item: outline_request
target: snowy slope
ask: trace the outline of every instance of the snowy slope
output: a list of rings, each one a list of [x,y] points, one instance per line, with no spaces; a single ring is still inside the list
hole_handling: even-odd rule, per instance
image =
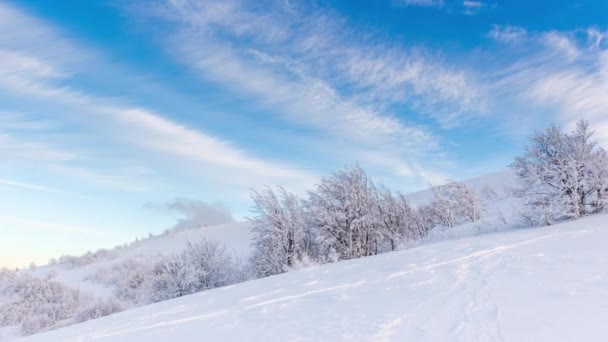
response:
[[[30,272],[34,275],[45,279],[51,270],[56,274],[55,279],[70,287],[79,289],[97,296],[106,297],[112,296],[113,288],[85,279],[94,274],[97,269],[110,267],[115,264],[134,257],[152,257],[159,254],[181,253],[187,242],[197,242],[203,237],[223,243],[228,251],[244,259],[249,256],[251,240],[249,222],[240,222],[201,228],[175,233],[168,236],[162,235],[144,239],[124,249],[118,251],[117,257],[113,258],[103,259],[83,267],[74,268],[68,265],[41,266]],[[514,183],[514,174],[509,170],[472,179],[465,182],[478,192],[488,185],[497,192],[498,197],[491,200],[487,208],[482,221],[457,229],[434,231],[428,239],[438,240],[477,234],[492,231],[508,229],[513,227],[513,221],[505,225],[499,217],[496,210],[500,210],[501,216],[512,217],[512,201],[506,197],[506,189]],[[422,204],[431,200],[433,196],[432,190],[426,190],[407,195],[414,204]],[[417,244],[426,242],[420,240]]]
[[[167,255],[181,252],[188,242],[196,242],[204,238],[217,241],[224,244],[229,252],[243,258],[248,257],[250,250],[250,231],[248,222],[240,222],[207,227],[175,233],[167,236],[162,235],[144,239],[124,249],[120,250],[116,258],[103,259],[83,267],[74,268],[63,264],[39,267],[30,272],[34,275],[43,278],[52,270],[56,273],[55,279],[68,286],[102,297],[111,296],[113,289],[85,279],[98,269],[107,267],[133,257],[151,257],[161,254]]]
[[[543,228],[518,230],[443,241],[397,252],[302,270],[205,292],[131,310],[111,316],[31,337],[26,341],[77,341],[100,340],[123,341],[197,341],[204,337],[210,340],[307,341],[500,341],[605,341],[605,323],[608,316],[608,215],[599,215],[576,221]]]

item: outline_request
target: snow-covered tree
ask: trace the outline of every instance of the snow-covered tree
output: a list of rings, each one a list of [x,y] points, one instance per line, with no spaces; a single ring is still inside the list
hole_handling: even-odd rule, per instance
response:
[[[254,203],[252,210],[255,216],[249,219],[252,225],[254,251],[251,257],[251,263],[254,268],[255,273],[261,276],[267,276],[284,272],[302,262],[312,250],[315,238],[306,225],[304,208],[298,197],[281,187],[277,187],[276,192],[268,186],[263,192],[253,191],[251,196]]]
[[[0,306],[0,326],[12,326],[21,324],[22,332],[26,335],[32,334],[52,326],[61,321],[71,318],[83,303],[89,302],[90,298],[76,290],[52,280],[39,279],[23,272],[1,271],[0,276],[0,294],[5,297]]]
[[[426,229],[421,227],[421,224],[418,211],[410,205],[408,200],[403,194],[399,193],[393,194],[389,189],[382,187],[377,193],[378,197],[377,202],[380,222],[383,226],[383,231],[384,241],[386,241],[391,251],[395,251],[401,243],[407,240],[413,240],[421,238],[426,235]]]
[[[311,222],[321,235],[326,249],[330,254],[334,253],[341,259],[349,259],[377,254],[382,240],[382,226],[379,219],[377,201],[376,189],[372,181],[358,164],[334,173],[330,176],[322,179],[313,192],[309,192],[309,199],[307,203]]]
[[[197,243],[189,243],[182,253],[157,263],[153,268],[150,295],[151,301],[159,301],[179,297],[209,289],[228,285],[234,282],[237,277],[235,275],[236,269],[231,255],[227,253],[225,247],[214,241],[204,239]]]
[[[433,188],[434,198],[431,204],[432,215],[435,219],[436,223],[448,227],[452,227],[457,224],[462,223],[468,220],[474,222],[480,219],[482,210],[481,202],[476,193],[464,183],[452,181],[449,181],[447,184],[439,186]]]
[[[598,146],[596,142],[592,140],[593,132],[589,130],[589,126],[586,121],[582,120],[577,123],[577,129],[570,134],[564,133],[556,126],[552,126],[543,131],[532,136],[523,156],[516,157],[511,166],[515,171],[519,179],[519,185],[514,193],[522,199],[521,214],[526,220],[535,225],[549,225],[560,219],[576,218],[605,210],[608,179],[608,160],[605,150]]]

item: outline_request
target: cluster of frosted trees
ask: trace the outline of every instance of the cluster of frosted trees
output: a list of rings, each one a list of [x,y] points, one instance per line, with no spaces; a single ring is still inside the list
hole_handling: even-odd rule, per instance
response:
[[[480,202],[475,192],[463,183],[453,182],[434,188],[435,198],[430,204],[414,208],[403,194],[392,192],[384,186],[376,186],[360,166],[355,165],[336,172],[320,181],[304,200],[280,187],[275,189],[268,187],[260,192],[252,192],[254,217],[250,219],[254,236],[254,251],[250,261],[256,275],[265,276],[280,273],[312,263],[323,263],[369,256],[396,249],[405,242],[424,238],[435,225],[450,227],[462,222],[479,220],[482,211]]]
[[[247,278],[247,271],[237,258],[228,253],[224,246],[214,241],[204,239],[195,243],[189,243],[183,251],[175,255],[139,258],[131,258],[115,264],[109,268],[100,268],[88,279],[105,285],[114,287],[116,298],[131,305],[138,305],[156,302],[178,297],[243,281]]]
[[[21,326],[21,331],[25,336],[51,328],[59,324],[67,324],[80,322],[108,315],[123,310],[122,306],[114,300],[94,300],[89,296],[83,294],[79,291],[68,287],[50,278],[40,279],[23,272],[19,272],[3,269],[0,273],[0,296],[2,304],[0,308],[0,326]]]
[[[554,125],[532,136],[524,154],[516,159],[511,166],[517,174],[520,183],[514,194],[522,200],[521,215],[529,223],[533,225],[550,225],[560,220],[579,218],[590,214],[604,212],[608,207],[608,155],[592,138],[593,134],[586,121],[582,120],[577,123],[576,131],[567,134]]]

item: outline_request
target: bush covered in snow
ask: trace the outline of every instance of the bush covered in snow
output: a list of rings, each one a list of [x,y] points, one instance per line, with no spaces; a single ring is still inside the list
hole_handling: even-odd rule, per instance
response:
[[[255,248],[250,261],[255,273],[261,276],[266,276],[284,272],[294,267],[316,253],[315,249],[316,237],[312,235],[305,221],[305,213],[304,208],[299,198],[293,194],[289,193],[282,187],[278,187],[276,191],[267,187],[262,193],[253,191],[252,196],[255,218],[250,218],[254,235],[253,244]]]
[[[431,214],[435,223],[449,228],[467,221],[475,222],[481,218],[482,208],[481,201],[476,193],[467,185],[460,182],[450,181],[447,183],[433,188],[434,198],[430,205],[431,210]]]
[[[96,300],[91,303],[78,311],[74,317],[74,323],[79,323],[98,318],[110,315],[114,313],[120,312],[124,310],[123,304],[112,298],[109,299],[101,300]]]
[[[99,260],[106,259],[115,258],[118,254],[117,249],[101,249],[94,252],[89,251],[82,255],[78,256],[68,255],[64,255],[56,259],[51,259],[49,262],[51,265],[59,263],[68,265],[75,268],[82,267],[90,264]]]
[[[23,272],[4,271],[0,271],[0,295],[5,299],[0,307],[0,326],[12,326],[21,324],[22,334],[28,335],[51,327],[61,321],[69,319],[76,313],[82,304],[90,300],[88,296],[83,295],[80,291],[69,288],[53,280],[39,279]]]
[[[225,247],[214,241],[204,239],[196,243],[189,243],[182,253],[156,263],[153,269],[150,292],[150,299],[155,302],[182,296],[235,283],[241,279],[238,274],[239,270],[232,256],[226,252]]]
[[[249,278],[246,267],[242,262],[226,252],[225,247],[217,242],[204,239],[196,243],[189,243],[182,253],[168,256],[146,257],[134,257],[115,264],[108,268],[100,268],[87,279],[106,285],[114,287],[114,293],[117,298],[132,305],[140,305],[174,298],[197,292],[243,281]]]

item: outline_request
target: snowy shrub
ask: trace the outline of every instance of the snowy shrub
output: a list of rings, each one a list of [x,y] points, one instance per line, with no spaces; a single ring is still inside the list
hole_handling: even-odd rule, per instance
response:
[[[379,220],[383,228],[382,232],[384,241],[388,244],[387,249],[394,252],[404,241],[419,239],[426,235],[426,229],[422,228],[418,219],[418,212],[410,205],[408,199],[401,193],[394,194],[388,189],[383,187],[377,194],[378,197],[377,202]]]
[[[0,285],[2,294],[6,299],[0,307],[0,326],[9,326],[22,324],[23,334],[31,334],[54,325],[58,322],[72,317],[82,304],[87,302],[89,298],[78,291],[67,287],[55,281],[35,278],[28,274],[19,272],[12,272],[8,273],[2,272],[2,281]]]
[[[149,302],[149,295],[151,283],[153,281],[155,264],[165,259],[160,256],[148,256],[144,257],[133,257],[116,263],[110,267],[97,268],[94,273],[86,277],[87,280],[96,282],[106,286],[114,286],[114,295],[121,300],[127,302],[134,304],[143,304]]]
[[[40,332],[44,331],[46,329],[51,327],[57,323],[57,322],[54,318],[47,315],[36,315],[27,317],[22,321],[21,326],[21,333],[25,336],[31,335]]]
[[[523,156],[517,157],[511,165],[519,179],[519,185],[515,191],[515,195],[522,199],[522,205],[519,211],[522,217],[529,223],[535,225],[550,225],[557,221],[565,219],[573,219],[590,214],[605,211],[608,203],[608,156],[605,150],[598,146],[595,141],[591,140],[593,133],[589,129],[587,121],[582,120],[577,123],[577,129],[570,134],[564,133],[557,126],[552,126],[543,131],[532,136]]]
[[[447,184],[439,186],[433,188],[434,198],[430,205],[431,211],[431,215],[435,218],[435,223],[450,228],[457,224],[463,223],[467,221],[475,222],[481,218],[482,208],[481,202],[476,193],[464,183],[452,181],[449,181]]]
[[[78,323],[106,316],[123,311],[124,309],[122,305],[118,301],[114,299],[107,299],[105,300],[97,300],[93,302],[89,305],[82,309],[77,312],[74,317],[74,322]]]
[[[58,260],[51,259],[50,264],[54,264],[59,263],[66,264],[74,268],[79,268],[90,264],[99,260],[115,258],[118,254],[118,249],[107,250],[109,249],[101,249],[93,253],[89,251],[84,254],[79,256],[65,255],[58,258]]]
[[[231,284],[238,280],[238,271],[232,257],[227,253],[224,246],[214,241],[204,239],[198,243],[189,243],[185,250],[181,253],[156,264],[153,268],[153,278],[151,284],[151,301],[161,301]]]
[[[157,259],[149,260],[132,258],[113,266],[111,282],[115,285],[115,296],[120,299],[126,301],[136,304],[140,304],[148,302],[150,288],[153,276],[153,270]]]
[[[298,198],[281,187],[277,187],[277,193],[269,187],[262,192],[252,192],[254,218],[249,219],[252,225],[253,241],[254,249],[251,258],[251,263],[255,273],[261,276],[267,276],[285,272],[308,257],[307,251],[312,249],[313,238],[308,235],[305,219],[304,207]]]

